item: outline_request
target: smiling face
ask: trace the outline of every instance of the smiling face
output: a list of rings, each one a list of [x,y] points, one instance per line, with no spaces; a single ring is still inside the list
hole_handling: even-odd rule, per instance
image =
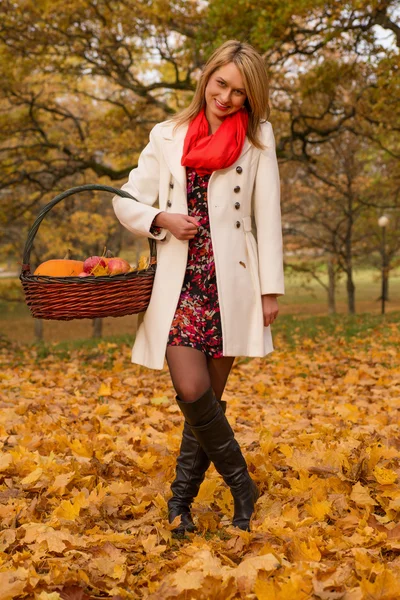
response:
[[[216,70],[210,77],[205,90],[206,116],[211,128],[211,132],[214,133],[226,116],[233,114],[242,108],[246,100],[246,93],[243,79],[239,70],[232,61]]]

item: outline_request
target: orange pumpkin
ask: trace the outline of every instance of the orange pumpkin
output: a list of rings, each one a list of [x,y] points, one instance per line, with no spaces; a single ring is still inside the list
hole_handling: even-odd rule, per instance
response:
[[[63,277],[78,276],[83,270],[83,261],[74,260],[68,259],[54,259],[43,262],[36,268],[34,275],[50,276],[59,277]]]

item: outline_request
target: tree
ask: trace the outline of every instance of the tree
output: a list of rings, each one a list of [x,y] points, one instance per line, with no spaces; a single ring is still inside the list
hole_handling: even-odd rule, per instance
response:
[[[349,313],[355,312],[355,287],[353,277],[354,260],[370,254],[371,250],[367,243],[366,225],[369,221],[369,210],[381,212],[389,208],[394,210],[400,208],[398,194],[392,192],[399,187],[394,162],[398,166],[392,129],[379,131],[374,116],[378,111],[371,98],[375,90],[376,76],[374,70],[363,64],[349,64],[326,58],[323,64],[300,76],[292,93],[289,108],[293,135],[288,138],[285,151],[291,165],[298,165],[285,186],[293,190],[290,198],[287,192],[284,207],[285,217],[290,224],[291,236],[295,235],[302,248],[322,252],[328,262],[330,277],[327,285],[318,274],[319,265],[311,262],[291,266],[309,272],[328,291],[330,311],[334,311],[334,289],[337,272],[343,272],[346,276]],[[392,193],[386,196],[377,193],[377,183],[381,178],[378,173],[385,173],[385,185]]]
[[[334,0],[278,3],[265,0],[239,0],[233,6],[220,1],[140,0],[133,5],[126,0],[73,0],[69,2],[38,0],[5,0],[0,9],[0,191],[1,198],[0,224],[4,229],[4,242],[20,248],[20,231],[26,229],[40,205],[52,195],[71,186],[96,180],[120,183],[133,167],[154,123],[168,117],[187,103],[193,91],[198,70],[215,47],[226,39],[234,37],[250,41],[266,58],[271,73],[273,113],[272,117],[280,160],[313,164],[315,149],[323,156],[325,146],[344,131],[366,138],[371,146],[389,154],[398,165],[398,111],[391,99],[398,90],[398,54],[381,43],[376,28],[384,28],[399,45],[399,29],[393,16],[396,6],[394,0],[364,0],[339,3]],[[364,79],[355,76],[355,84],[339,106],[337,99],[343,89],[338,74],[348,80],[361,64],[364,70]],[[317,97],[318,101],[313,108],[311,99]]]

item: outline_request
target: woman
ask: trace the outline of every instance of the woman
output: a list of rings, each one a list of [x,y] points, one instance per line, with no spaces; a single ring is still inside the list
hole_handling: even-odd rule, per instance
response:
[[[259,492],[255,482],[250,478],[245,460],[225,415],[226,402],[222,400],[223,391],[235,356],[264,356],[273,350],[269,327],[278,315],[277,296],[284,294],[278,170],[272,129],[267,120],[269,114],[267,73],[262,59],[250,45],[230,40],[215,51],[204,68],[190,106],[174,119],[156,125],[150,134],[150,140],[123,188],[140,202],[118,197],[113,198],[114,209],[119,220],[131,232],[157,240],[157,270],[149,306],[139,326],[131,361],[155,369],[162,369],[166,357],[178,404],[185,418],[182,441],[176,468],[176,477],[171,487],[173,495],[168,503],[170,523],[180,515],[180,525],[174,530],[178,535],[195,529],[190,509],[211,460],[230,488],[234,501],[233,525],[245,530],[250,530],[250,521]],[[252,231],[253,221],[257,231],[257,243]],[[159,209],[153,206],[158,199]]]

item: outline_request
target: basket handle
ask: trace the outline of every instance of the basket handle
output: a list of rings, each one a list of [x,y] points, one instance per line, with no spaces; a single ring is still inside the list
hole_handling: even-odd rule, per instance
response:
[[[60,194],[44,206],[38,215],[30,230],[24,247],[23,258],[22,272],[26,272],[30,270],[30,266],[29,264],[32,245],[40,225],[46,214],[57,204],[64,199],[79,192],[95,190],[109,192],[124,198],[129,198],[137,201],[137,199],[130,195],[128,192],[109,186],[97,184],[89,184],[71,188]],[[150,256],[150,263],[156,256],[156,245],[155,240],[149,238]]]

